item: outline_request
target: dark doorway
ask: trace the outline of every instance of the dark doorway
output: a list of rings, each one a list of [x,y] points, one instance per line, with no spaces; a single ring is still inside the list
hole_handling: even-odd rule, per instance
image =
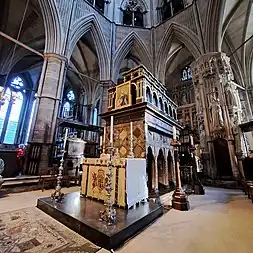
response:
[[[132,101],[132,105],[136,104],[136,87],[133,83],[131,86],[131,91]]]
[[[147,159],[147,165],[146,169],[147,177],[147,184],[149,192],[153,191],[152,190],[152,178],[154,166],[154,158],[153,153],[151,147],[148,148]]]
[[[216,163],[217,171],[217,176],[220,178],[228,177],[232,177],[233,176],[230,158],[228,146],[227,140],[219,138],[214,141],[214,147]]]

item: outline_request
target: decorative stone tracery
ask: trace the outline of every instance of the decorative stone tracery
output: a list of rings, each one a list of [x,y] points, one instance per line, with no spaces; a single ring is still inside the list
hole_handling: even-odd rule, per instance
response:
[[[199,57],[196,61],[191,64],[192,74],[195,90],[196,98],[201,98],[196,100],[197,115],[199,124],[200,139],[200,143],[206,161],[206,169],[211,177],[217,177],[228,176],[229,173],[223,174],[221,162],[217,157],[219,156],[217,145],[227,145],[227,152],[229,152],[229,156],[230,164],[227,164],[227,167],[231,166],[233,177],[238,178],[238,167],[235,155],[237,151],[238,153],[241,145],[234,145],[234,141],[241,138],[236,130],[241,118],[241,107],[239,95],[236,84],[233,82],[234,76],[230,64],[230,59],[224,53],[218,52],[216,53],[209,53]],[[208,161],[207,157],[211,159]]]

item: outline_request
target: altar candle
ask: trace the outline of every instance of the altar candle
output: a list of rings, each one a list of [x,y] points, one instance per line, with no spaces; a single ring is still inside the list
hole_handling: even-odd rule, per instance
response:
[[[190,143],[192,147],[194,144],[193,136],[190,136]]]
[[[113,116],[111,116],[111,120],[110,129],[110,143],[112,146],[113,142]]]
[[[100,143],[99,144],[101,148],[103,145],[103,137],[104,136],[100,135]]]
[[[68,128],[66,128],[65,133],[64,142],[63,146],[63,150],[65,150],[66,144],[68,133]]]
[[[130,137],[132,143],[133,135],[133,124],[134,123],[130,122]]]
[[[106,127],[104,127],[103,138],[103,146],[105,146],[106,136]]]
[[[173,140],[176,140],[176,128],[177,127],[173,126]]]

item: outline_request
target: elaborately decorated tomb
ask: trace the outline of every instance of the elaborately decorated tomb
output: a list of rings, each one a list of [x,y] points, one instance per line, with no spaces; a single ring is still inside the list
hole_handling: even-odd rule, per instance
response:
[[[170,144],[172,139],[173,129],[181,130],[176,118],[176,105],[169,97],[166,93],[166,89],[145,67],[141,65],[123,74],[124,82],[112,87],[108,91],[108,111],[100,116],[106,123],[103,142],[103,153],[100,159],[85,159],[83,165],[83,171],[82,194],[86,196],[102,200],[104,199],[106,193],[104,189],[109,152],[112,146],[114,150],[113,157],[113,163],[118,164],[113,166],[113,194],[115,202],[120,206],[128,206],[136,203],[128,198],[129,193],[127,186],[129,181],[136,177],[140,177],[132,187],[132,191],[137,195],[138,189],[142,190],[141,198],[147,197],[145,186],[148,186],[149,192],[158,191],[158,186],[161,185],[168,187],[170,181],[172,181],[174,176],[173,167],[173,151]],[[146,179],[146,184],[142,185]],[[141,199],[136,198],[137,202]]]

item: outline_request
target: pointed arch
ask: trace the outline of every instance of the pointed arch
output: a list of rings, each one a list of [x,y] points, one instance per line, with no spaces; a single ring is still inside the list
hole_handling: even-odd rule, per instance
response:
[[[220,51],[219,48],[220,43],[222,35],[222,24],[225,7],[225,2],[227,1],[215,0],[208,0],[208,5],[206,17],[204,27],[205,37],[205,41],[206,47],[208,52],[215,52]]]
[[[98,60],[99,61],[100,77],[101,80],[107,80],[109,79],[110,67],[110,63],[109,50],[100,25],[95,15],[93,13],[89,15],[81,18],[75,21],[73,25],[71,31],[72,29],[71,35],[72,33],[71,39],[68,46],[68,53],[67,58],[69,59],[71,56],[75,46],[80,38],[85,34],[88,32],[90,32],[96,48]]]
[[[114,59],[113,68],[113,75],[112,77],[114,82],[116,82],[120,67],[122,62],[134,46],[138,52],[141,62],[147,69],[151,71],[152,69],[151,56],[144,42],[143,41],[136,32],[131,32],[120,44],[116,51]]]
[[[64,54],[64,46],[65,40],[63,40],[62,24],[60,18],[55,1],[53,0],[39,0],[39,2],[41,9],[44,21],[45,31],[45,49],[44,51],[48,53],[54,53],[62,55]]]
[[[200,43],[198,38],[197,35],[188,28],[184,26],[174,22],[170,24],[170,25],[166,31],[161,42],[159,47],[158,50],[156,61],[156,69],[158,78],[163,82],[165,73],[165,69],[166,63],[168,59],[170,50],[173,40],[174,39],[176,39],[186,46],[195,59],[197,59],[201,54]]]

